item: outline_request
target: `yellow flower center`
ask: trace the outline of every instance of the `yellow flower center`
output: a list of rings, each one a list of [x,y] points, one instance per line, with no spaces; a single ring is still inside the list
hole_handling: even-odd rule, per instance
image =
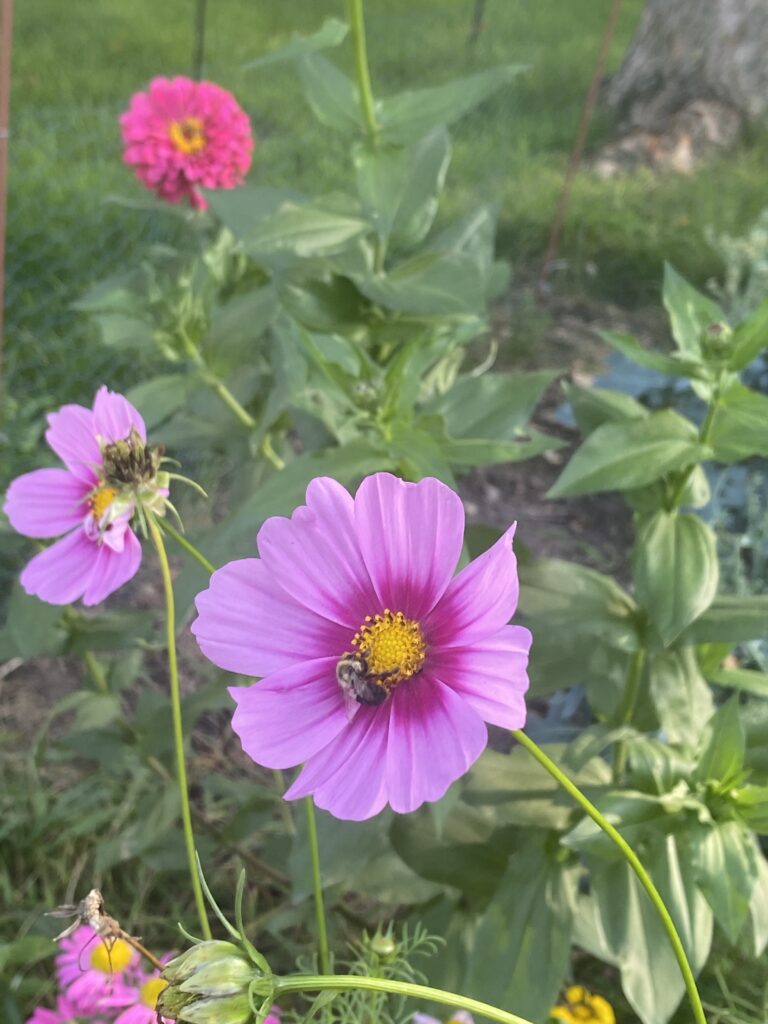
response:
[[[195,117],[188,117],[178,121],[172,121],[169,126],[169,137],[174,146],[181,152],[185,154],[190,154],[198,152],[204,148],[206,143],[202,119]]]
[[[566,1005],[559,1005],[553,1008],[551,1015],[564,1024],[615,1024],[615,1015],[610,1003],[601,996],[592,994],[584,986],[576,985],[568,988],[565,993]]]
[[[91,967],[106,974],[120,973],[131,963],[133,952],[130,946],[123,940],[118,938],[113,940],[99,940],[92,952],[90,959]]]
[[[141,1002],[152,1009],[156,1008],[158,998],[160,994],[167,986],[168,982],[161,978],[153,978],[143,984],[140,989],[140,998]]]
[[[426,646],[419,622],[406,618],[402,612],[394,613],[385,608],[384,613],[366,617],[365,621],[352,640],[352,644],[365,659],[370,675],[385,677],[380,681],[389,690],[398,683],[411,677],[422,669],[426,652]]]
[[[97,521],[100,520],[111,504],[119,494],[115,488],[104,486],[93,492],[89,498],[89,507],[92,514]]]

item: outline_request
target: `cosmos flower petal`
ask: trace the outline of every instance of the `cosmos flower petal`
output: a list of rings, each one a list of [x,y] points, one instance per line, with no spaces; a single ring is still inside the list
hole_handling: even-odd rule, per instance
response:
[[[83,406],[70,404],[63,407],[47,416],[49,427],[45,434],[46,441],[51,448],[62,460],[71,473],[92,486],[97,482],[96,469],[102,465],[103,459],[96,435],[93,412]]]
[[[434,801],[441,798],[453,781],[463,775],[482,752],[487,744],[487,729],[481,717],[461,696],[439,681],[423,672],[418,678],[396,688],[392,696],[386,757],[387,786],[389,802],[394,810],[400,813],[410,813],[426,801]]]
[[[208,589],[196,597],[198,616],[191,628],[203,653],[215,664],[227,670],[253,676],[264,676],[304,661],[333,656],[338,660],[349,642],[349,631],[325,619],[297,602],[278,586],[264,563],[258,559],[246,559],[228,563],[212,575]]]
[[[307,504],[296,509],[291,518],[273,517],[265,522],[258,535],[259,552],[264,563],[283,589],[303,605],[336,622],[341,623],[355,632],[366,615],[378,609],[378,602],[363,561],[355,534],[353,499],[341,485],[329,478],[317,478],[309,484],[306,498]]]
[[[455,570],[463,545],[464,511],[459,496],[439,480],[428,478],[416,483],[405,482],[388,473],[377,473],[362,481],[355,498],[355,526],[364,561],[383,607],[402,612],[410,618],[421,619],[434,607],[444,593]]]
[[[348,717],[342,694],[335,675],[336,658],[325,658],[299,664],[272,674],[265,679],[248,687],[232,687],[229,691],[237,705],[232,722],[233,729],[240,738],[244,751],[256,762],[272,769],[293,767],[328,745],[348,723]]]
[[[486,722],[510,729],[522,728],[526,719],[526,708],[524,695],[528,688],[527,665],[532,638],[529,630],[520,626],[512,625],[503,627],[495,636],[467,647],[449,647],[433,651],[430,658],[430,670],[444,683],[463,697],[467,702]]]
[[[140,567],[142,556],[141,544],[131,528],[126,528],[123,534],[123,548],[118,551],[106,543],[100,544],[83,597],[83,605],[90,606],[98,604],[133,577]]]
[[[490,637],[509,621],[516,610],[519,590],[516,561],[512,546],[516,525],[514,523],[493,546],[466,566],[450,583],[441,601],[425,622],[425,632],[434,647],[451,646],[465,646]]]
[[[82,528],[78,528],[32,558],[20,575],[20,583],[27,593],[49,603],[63,605],[71,603],[83,595],[88,585],[93,565],[95,545],[86,535]]]
[[[289,800],[312,794],[316,805],[343,820],[365,820],[380,812],[387,803],[387,792],[385,776],[390,702],[378,707],[362,706],[347,727],[322,751],[308,759],[302,772],[284,796]]]
[[[106,386],[102,386],[96,393],[93,410],[94,425],[97,435],[109,443],[127,439],[133,427],[146,442],[146,428],[142,417],[134,407],[123,395],[110,391]]]
[[[82,522],[89,510],[85,498],[91,488],[90,484],[64,469],[51,468],[36,470],[21,476],[12,481],[8,489],[4,509],[14,529],[25,536],[37,538],[56,537],[70,530]]]

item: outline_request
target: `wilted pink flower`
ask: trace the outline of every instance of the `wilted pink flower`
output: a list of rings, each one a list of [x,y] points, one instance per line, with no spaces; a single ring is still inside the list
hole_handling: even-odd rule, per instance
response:
[[[285,796],[290,799],[312,794],[317,804],[340,818],[360,820],[378,813],[388,802],[397,812],[408,812],[443,795],[450,784],[467,770],[487,744],[486,722],[517,729],[525,722],[526,667],[531,638],[527,629],[507,624],[517,604],[518,586],[511,527],[493,547],[453,576],[463,546],[464,514],[459,496],[435,478],[414,485],[382,472],[364,480],[354,499],[334,480],[320,477],[309,484],[306,505],[297,509],[290,520],[278,516],[265,522],[258,535],[259,558],[231,562],[212,575],[209,589],[199,595],[193,631],[204,654],[222,668],[265,679],[253,686],[229,690],[238,705],[232,722],[246,752],[258,763],[276,769],[304,763],[304,768]]]
[[[105,940],[87,925],[82,925],[71,935],[60,940],[60,950],[55,959],[57,979],[67,1002],[79,1014],[92,1014],[126,1006],[135,1000],[136,991],[127,984],[138,959],[136,952],[123,939]]]
[[[134,94],[129,109],[120,118],[124,148],[124,161],[134,167],[137,178],[160,198],[173,203],[188,199],[193,208],[206,209],[207,203],[198,188],[231,189],[241,184],[250,165],[254,143],[249,119],[230,92],[211,82],[198,82],[182,76],[171,79],[157,77],[151,81],[148,91]]]
[[[49,538],[66,534],[32,559],[21,573],[21,584],[28,593],[52,604],[68,604],[82,597],[84,605],[96,605],[137,573],[141,559],[141,545],[129,525],[134,509],[133,502],[124,500],[117,488],[105,480],[104,464],[112,446],[133,436],[147,439],[143,420],[137,411],[123,396],[100,387],[91,410],[79,405],[66,405],[48,416],[49,428],[45,435],[48,445],[62,459],[66,468],[38,469],[15,479],[8,489],[4,509],[14,529],[31,538]]]

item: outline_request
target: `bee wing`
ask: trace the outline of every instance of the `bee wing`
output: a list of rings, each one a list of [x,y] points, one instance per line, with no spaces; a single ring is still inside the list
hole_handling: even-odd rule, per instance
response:
[[[78,906],[71,904],[59,905],[55,910],[45,912],[43,916],[50,916],[56,918],[64,918],[71,917],[78,913]]]
[[[344,699],[345,711],[347,716],[347,720],[351,722],[354,717],[360,709],[360,704],[348,690],[342,688],[342,694]]]
[[[52,941],[57,942],[72,935],[80,926],[82,922],[79,917],[74,921],[58,935],[54,936]]]

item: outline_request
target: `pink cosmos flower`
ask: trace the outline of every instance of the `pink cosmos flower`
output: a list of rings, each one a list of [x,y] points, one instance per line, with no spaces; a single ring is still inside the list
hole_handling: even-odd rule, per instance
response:
[[[187,199],[194,208],[205,209],[208,205],[198,187],[231,189],[241,184],[250,165],[254,143],[249,119],[230,92],[211,82],[199,82],[181,76],[171,79],[157,77],[152,80],[147,91],[134,94],[129,109],[120,118],[123,139],[125,163],[134,166],[137,178],[161,199],[174,203]]]
[[[435,478],[408,484],[385,472],[364,479],[354,498],[334,480],[320,477],[309,484],[306,501],[290,518],[274,517],[263,525],[258,536],[259,558],[231,562],[213,574],[209,588],[197,597],[198,616],[192,627],[204,655],[226,670],[265,678],[253,686],[229,690],[238,705],[232,723],[245,751],[255,762],[274,769],[305,764],[301,773],[285,795],[289,800],[312,794],[317,804],[339,818],[359,820],[375,815],[388,803],[401,814],[441,797],[451,783],[467,770],[487,745],[486,722],[517,729],[524,724],[530,632],[507,624],[517,605],[518,585],[512,526],[493,547],[453,576],[463,546],[464,514],[459,496]]]
[[[70,1024],[77,1020],[76,1016],[79,1011],[63,996],[58,996],[56,1009],[42,1008],[37,1008],[31,1017],[27,1019],[26,1024]],[[102,1020],[90,1017],[90,1024],[105,1024]]]
[[[52,604],[68,604],[82,597],[84,605],[96,605],[134,576],[141,562],[141,545],[129,525],[135,505],[122,499],[118,489],[105,481],[104,462],[109,445],[128,439],[132,430],[145,441],[145,425],[139,413],[123,396],[109,391],[105,386],[98,389],[92,410],[79,405],[66,405],[48,416],[49,427],[45,436],[49,447],[62,459],[66,468],[39,469],[16,478],[8,489],[4,509],[14,529],[31,538],[63,537],[31,559],[19,577],[26,592]]]
[[[160,970],[145,974],[141,974],[133,980],[139,987],[135,990],[133,1004],[121,1011],[114,1021],[115,1024],[173,1024],[172,1019],[158,1015],[156,1008],[159,995],[168,984],[160,975]]]
[[[127,984],[139,958],[136,952],[122,938],[106,942],[90,926],[82,925],[71,935],[60,940],[60,950],[55,959],[57,979],[68,1004],[79,1014],[94,1014],[110,1009],[125,1007],[135,1000],[136,991]]]

